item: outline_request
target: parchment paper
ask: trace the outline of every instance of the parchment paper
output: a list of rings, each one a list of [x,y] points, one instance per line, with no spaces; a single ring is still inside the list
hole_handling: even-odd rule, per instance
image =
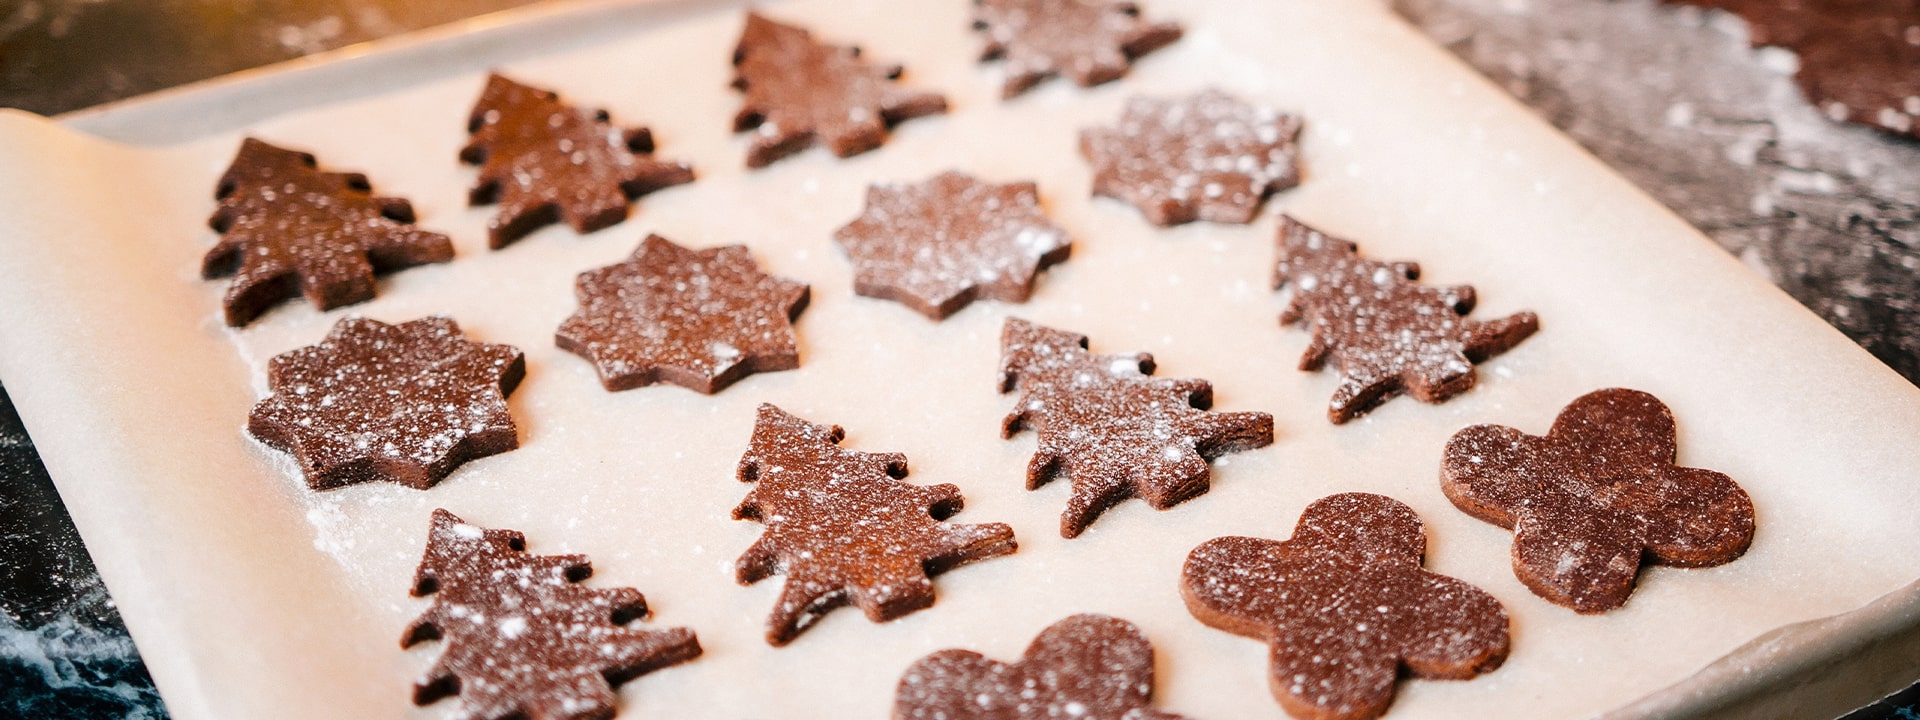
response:
[[[1471,682],[1402,682],[1393,717],[1555,717],[1688,712],[1655,694],[1772,630],[1858,609],[1920,578],[1919,482],[1920,393],[1375,5],[1311,0],[1152,2],[1147,14],[1183,21],[1188,37],[1140,62],[1125,81],[1088,91],[1055,81],[1011,103],[998,100],[998,68],[977,66],[965,2],[808,1],[770,5],[767,11],[907,67],[906,84],[947,93],[951,115],[906,123],[882,149],[845,161],[816,150],[753,173],[743,171],[744,141],[726,130],[739,99],[727,86],[738,11],[687,12],[587,42],[492,32],[404,83],[390,90],[377,54],[351,65],[367,79],[317,104],[166,146],[115,145],[18,112],[0,114],[0,370],[176,718],[446,717],[452,703],[414,710],[408,686],[439,650],[398,648],[400,628],[427,605],[405,594],[435,506],[482,525],[524,530],[532,552],[590,554],[596,586],[634,586],[648,596],[656,624],[695,628],[707,654],[622,687],[623,717],[882,718],[904,666],[937,648],[968,647],[1010,661],[1042,627],[1075,612],[1106,612],[1138,623],[1157,648],[1159,705],[1197,718],[1281,717],[1267,690],[1265,647],[1200,625],[1180,605],[1176,577],[1187,550],[1229,533],[1286,538],[1304,505],[1334,491],[1378,491],[1410,504],[1427,523],[1429,568],[1470,581],[1500,598],[1513,618],[1513,654],[1502,669]],[[1566,401],[1608,385],[1644,389],[1666,400],[1680,420],[1681,463],[1728,472],[1754,497],[1760,528],[1749,554],[1719,569],[1648,569],[1624,609],[1583,617],[1532,596],[1509,570],[1509,533],[1454,510],[1437,488],[1439,452],[1452,431],[1486,421],[1542,433]],[[789,647],[773,650],[760,637],[779,582],[736,587],[729,568],[761,528],[726,516],[747,489],[731,476],[760,401],[848,429],[849,448],[906,453],[915,483],[958,483],[968,502],[956,521],[1013,524],[1020,552],[941,575],[936,606],[884,626],[838,610]],[[313,494],[286,459],[241,431],[271,355],[314,342],[350,313],[395,322],[449,313],[473,337],[525,349],[530,374],[512,399],[524,447],[468,465],[430,492],[375,484]],[[1213,380],[1217,409],[1273,412],[1278,442],[1216,463],[1212,492],[1163,513],[1127,502],[1071,542],[1056,533],[1066,485],[1022,489],[1032,435],[1001,441],[996,428],[1011,398],[994,394],[998,331],[1007,314],[1089,334],[1096,352],[1154,352],[1162,374]],[[1537,337],[1481,367],[1480,387],[1440,407],[1400,398],[1347,427],[1324,420],[1335,376],[1294,370],[1307,335],[1276,326],[1283,297],[1267,290],[1279,211],[1359,242],[1369,256],[1419,260],[1430,283],[1473,283],[1486,316],[1532,308],[1544,321]],[[218,322],[219,283],[197,278],[214,183],[244,133],[316,153],[326,168],[367,172],[379,193],[411,198],[423,226],[453,235],[457,260],[389,276],[372,302],[324,314],[291,302],[237,332]],[[552,332],[573,307],[573,275],[623,258],[648,231],[697,247],[746,242],[767,270],[812,283],[813,304],[800,321],[801,369],[751,378],[712,398],[668,386],[606,394],[585,362],[552,346]],[[858,214],[868,181],[921,179],[952,167],[998,181],[1037,180],[1047,210],[1077,241],[1072,259],[1048,272],[1028,305],[979,304],[937,325],[895,304],[857,297],[830,231]],[[631,221],[586,237],[550,227],[500,252],[484,249],[485,209],[464,206],[472,171],[454,160],[486,66],[511,74],[655,131],[662,157],[692,161],[701,180],[642,199]],[[1306,116],[1306,178],[1251,225],[1152,229],[1131,206],[1090,198],[1076,130],[1115,119],[1126,96],[1183,94],[1209,85]],[[250,93],[214,87],[164,99],[170,113],[237,117]],[[1786,632],[1769,639],[1768,658],[1823,658],[1845,646],[1832,634]],[[1674,693],[1708,697],[1741,685],[1709,674]],[[1875,638],[1905,625],[1876,626],[1838,620]],[[81,120],[94,129],[117,127],[111,113]]]

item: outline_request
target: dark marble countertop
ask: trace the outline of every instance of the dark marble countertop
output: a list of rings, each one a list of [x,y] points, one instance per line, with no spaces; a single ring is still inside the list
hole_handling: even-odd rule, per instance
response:
[[[1796,61],[1789,52],[1748,48],[1743,24],[1729,15],[1641,0],[1388,0],[1404,16],[1907,378],[1920,382],[1920,143],[1828,120],[1802,97],[1789,78]],[[363,0],[14,0],[0,3],[0,105],[53,114],[535,1],[467,0],[445,3]],[[165,718],[164,708],[4,389],[0,387],[0,718]],[[1919,685],[1848,716],[1847,720],[1920,719]]]

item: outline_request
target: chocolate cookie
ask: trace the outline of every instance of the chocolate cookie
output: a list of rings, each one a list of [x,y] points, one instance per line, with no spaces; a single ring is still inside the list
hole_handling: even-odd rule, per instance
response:
[[[247,138],[218,184],[215,195],[219,203],[208,224],[223,236],[202,260],[204,278],[235,277],[223,300],[226,323],[236,327],[245,325],[282,300],[301,294],[321,311],[372,299],[375,294],[375,275],[427,263],[446,262],[454,256],[451,242],[447,236],[416,229],[411,204],[403,199],[374,196],[366,176],[356,173],[319,172],[314,156]]]
[[[1227,223],[1250,223],[1268,194],[1294,187],[1299,181],[1296,139],[1302,126],[1298,117],[1247,104],[1216,89],[1177,99],[1135,98],[1127,103],[1118,127],[1085,129],[1080,136],[1081,152],[1093,166],[1093,194],[1133,203],[1154,225],[1169,226],[1200,220]]]
[[[467,523],[444,509],[435,509],[427,546],[410,591],[416,597],[432,597],[433,604],[407,627],[400,642],[403,648],[425,641],[445,639],[445,652],[415,684],[414,703],[424,705],[458,694],[462,706],[455,716],[467,720],[497,720],[510,717],[543,720],[611,720],[617,707],[613,687],[647,672],[693,659],[702,653],[696,635],[686,628],[644,629],[633,622],[649,615],[643,595],[630,588],[596,589],[577,584],[592,574],[590,562],[582,555],[541,556],[525,553],[525,538],[516,531],[484,529]]]
[[[1003,97],[1012,98],[1051,76],[1065,74],[1083,88],[1107,82],[1125,75],[1132,60],[1176,41],[1183,35],[1179,24],[1169,22],[1151,23],[1142,19],[1136,3],[1105,0],[976,0],[975,28],[985,32],[988,40],[982,54],[982,60],[1005,59]]]
[[[1512,348],[1539,329],[1538,316],[1526,311],[1493,321],[1466,320],[1477,299],[1471,286],[1434,287],[1418,284],[1419,265],[1406,262],[1381,262],[1360,258],[1356,244],[1329,236],[1283,215],[1273,285],[1276,290],[1291,284],[1294,293],[1280,317],[1281,325],[1306,324],[1313,337],[1299,364],[1300,370],[1317,371],[1331,358],[1342,379],[1329,405],[1329,419],[1341,424],[1404,392],[1424,402],[1439,403],[1472,388],[1476,380],[1474,365]]]
[[[937,321],[984,297],[1009,302],[1024,302],[1030,296],[1037,271],[1067,258],[1071,247],[1065,232],[1051,223],[1041,211],[1033,183],[991,184],[951,170],[919,184],[885,184],[870,186],[863,215],[835,232],[835,240],[850,257],[855,267],[855,292],[861,295],[897,301]]]
[[[893,714],[894,720],[1039,720],[1051,718],[1109,718],[1115,720],[1183,720],[1180,716],[1151,708],[1154,660],[1153,647],[1133,624],[1117,618],[1092,614],[1073,615],[1048,627],[1031,643],[1018,664],[999,663],[970,650],[947,649],[922,658],[910,666],[897,685]]]
[[[738,479],[756,484],[732,515],[762,522],[767,530],[737,561],[737,580],[745,586],[779,573],[788,577],[768,622],[767,641],[774,646],[786,645],[826,613],[851,601],[873,622],[885,622],[933,605],[935,597],[930,576],[970,562],[1011,553],[1017,548],[1011,528],[1004,524],[951,524],[943,521],[961,509],[963,501],[955,485],[917,486],[900,481],[908,474],[905,456],[897,453],[864,453],[837,446],[845,433],[840,427],[813,424],[767,404],[760,405],[749,449],[738,464]]]
[[[294,454],[311,489],[319,490],[378,480],[390,481],[418,489],[431,487],[465,462],[517,448],[517,432],[505,401],[526,373],[522,354],[516,347],[468,341],[451,318],[431,317],[396,325],[363,318],[341,319],[322,343],[278,355],[270,362],[267,379],[272,395],[256,404],[249,417],[248,432],[269,446]]]
[[[1259,412],[1207,413],[1212,401],[1212,386],[1205,380],[1153,378],[1154,361],[1148,353],[1125,356],[1091,354],[1086,337],[1010,318],[1003,329],[1000,392],[1021,391],[1013,410],[1003,421],[1003,438],[1030,427],[1039,435],[1038,446],[1027,470],[1027,487],[1034,490],[1063,473],[1072,482],[1072,495],[1061,519],[1061,536],[1075,538],[1102,512],[1128,498],[1137,496],[1161,511],[1209,490],[1209,461],[1227,453],[1263,447],[1273,442],[1272,416]]]
[[[581,234],[608,227],[627,219],[631,200],[663,188],[693,181],[693,170],[684,163],[667,163],[653,160],[654,141],[646,128],[621,129],[612,125],[605,110],[582,110],[561,102],[557,94],[492,74],[469,119],[470,142],[459,154],[463,162],[480,165],[477,182],[469,193],[472,205],[499,204],[501,209],[488,223],[490,248],[501,248],[546,225],[563,220]]]
[[[1447,444],[1442,469],[1442,488],[1455,505],[1470,515],[1515,531],[1512,553],[1515,573],[1536,595],[1583,613],[1600,613],[1626,603],[1642,563],[1687,567],[1713,566],[1732,561],[1747,551],[1755,530],[1754,508],[1747,494],[1724,473],[1676,465],[1676,424],[1668,408],[1649,393],[1618,388],[1597,391],[1576,399],[1561,412],[1545,438],[1506,427],[1482,424],[1459,431]]]
[[[946,100],[937,94],[905,91],[893,83],[902,73],[900,65],[871,65],[860,58],[860,50],[815,42],[808,31],[749,12],[742,36],[732,58],[737,72],[732,85],[745,93],[744,105],[734,120],[734,131],[754,130],[746,165],[759,168],[813,145],[823,144],[839,157],[848,157],[876,148],[886,140],[888,127],[911,118],[946,112]]]
[[[1271,646],[1270,687],[1283,709],[1295,717],[1319,720],[1362,720],[1386,713],[1401,673],[1427,679],[1467,679],[1499,668],[1509,652],[1508,616],[1498,601],[1473,585],[1422,569],[1425,541],[1422,522],[1406,505],[1387,497],[1360,492],[1323,497],[1306,508],[1292,538],[1286,541],[1226,536],[1208,541],[1190,552],[1182,572],[1181,592],[1192,615],[1211,627],[1266,642]]]
[[[1876,127],[1891,133],[1920,139],[1920,5],[1911,0],[1851,0],[1844,2],[1784,2],[1780,0],[1666,0],[1731,11],[1747,21],[1750,41],[1755,46],[1780,46],[1796,52],[1800,61],[1794,77],[1811,102],[1832,118]]]
[[[580,308],[562,324],[556,335],[557,346],[592,361],[605,388],[613,392],[665,381],[710,395],[751,373],[794,369],[799,362],[792,322],[808,306],[809,286],[763,273],[744,246],[735,245],[691,251],[657,235],[649,235],[626,261],[580,274],[575,288]]]

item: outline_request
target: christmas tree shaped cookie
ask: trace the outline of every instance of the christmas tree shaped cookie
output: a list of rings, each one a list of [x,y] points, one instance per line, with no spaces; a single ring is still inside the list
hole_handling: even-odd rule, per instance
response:
[[[814,424],[765,403],[760,407],[749,449],[738,464],[738,479],[755,485],[733,513],[736,519],[754,519],[767,526],[763,534],[737,561],[737,580],[748,585],[778,573],[788,576],[768,623],[767,641],[784,646],[830,610],[852,603],[876,623],[891,620],[932,605],[935,599],[931,576],[963,564],[1014,552],[1016,546],[1011,528],[1004,524],[952,524],[944,521],[961,509],[963,501],[955,485],[918,486],[901,481],[907,474],[906,457],[897,453],[866,453],[838,447],[844,433],[840,427]]]
[[[1072,484],[1072,495],[1061,519],[1061,536],[1075,538],[1106,509],[1130,497],[1137,497],[1162,510],[1208,491],[1211,459],[1232,452],[1264,447],[1273,441],[1272,416],[1256,412],[1211,413],[1212,386],[1205,380],[1155,378],[1153,357],[1145,352],[1127,356],[1090,354],[1086,337],[1010,317],[1003,330],[1000,380],[1001,392],[1021,391],[1012,412],[1003,421],[1003,437],[1011,437],[1022,429],[1034,429],[1040,438],[1026,475],[1030,490],[1064,474]]]
[[[444,509],[434,511],[427,548],[416,573],[411,594],[434,600],[427,610],[406,628],[401,641],[402,648],[436,639],[446,648],[430,669],[415,683],[414,702],[423,706],[457,694],[462,720],[526,718],[533,720],[610,720],[617,710],[613,686],[653,670],[687,661],[702,654],[696,635],[686,628],[652,629],[636,625],[649,614],[643,596],[631,588],[597,589],[579,584],[593,573],[587,558],[579,555],[543,556],[526,553],[524,537],[516,531],[486,529],[468,524]]]
[[[754,130],[746,165],[759,168],[818,143],[842,158],[873,150],[885,141],[890,126],[909,119],[945,112],[947,103],[940,95],[904,90],[893,83],[903,72],[899,65],[873,65],[860,58],[860,50],[816,42],[807,30],[768,19],[751,11],[734,54],[735,87],[745,93],[744,103],[733,124],[736,131]]]
[[[1106,0],[976,0],[976,28],[986,33],[987,42],[982,54],[985,60],[1004,59],[1003,97],[1014,97],[1053,75],[1064,74],[1083,88],[1111,81],[1123,76],[1134,59],[1179,40],[1183,30],[1175,23],[1145,21],[1135,3]]]
[[[653,160],[654,140],[646,128],[621,129],[612,125],[606,111],[584,110],[563,103],[557,94],[493,74],[469,118],[470,141],[459,156],[466,163],[480,165],[477,182],[469,194],[472,205],[497,204],[501,207],[488,226],[490,248],[501,248],[544,226],[562,220],[582,234],[604,228],[625,220],[631,200],[663,188],[693,181],[693,170],[685,164]]]
[[[1360,257],[1356,244],[1329,236],[1285,216],[1279,236],[1279,255],[1273,282],[1276,289],[1291,285],[1294,293],[1279,319],[1283,325],[1305,324],[1312,337],[1298,367],[1316,371],[1331,361],[1342,377],[1329,406],[1329,419],[1336,424],[1347,422],[1401,392],[1428,403],[1440,403],[1475,386],[1474,365],[1509,350],[1533,334],[1540,327],[1538,317],[1529,311],[1489,321],[1468,319],[1477,298],[1471,286],[1434,287],[1418,283],[1419,266],[1415,263],[1374,261]]]
[[[298,293],[322,311],[374,298],[376,275],[421,264],[445,262],[454,257],[451,241],[444,235],[415,229],[413,208],[407,200],[374,196],[366,176],[355,173],[320,172],[313,156],[247,138],[215,191],[220,204],[208,224],[223,236],[203,259],[204,278],[234,277],[223,298],[225,321],[232,326],[244,326],[275,304]]]

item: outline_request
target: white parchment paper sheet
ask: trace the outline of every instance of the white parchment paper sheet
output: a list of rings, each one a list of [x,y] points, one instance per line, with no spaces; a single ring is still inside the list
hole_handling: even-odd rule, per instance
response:
[[[485,209],[464,205],[472,170],[454,161],[485,64],[387,93],[285,113],[244,132],[316,153],[326,168],[367,172],[378,192],[412,199],[422,226],[452,234],[459,258],[385,278],[376,301],[327,314],[290,302],[237,332],[216,319],[222,283],[197,278],[214,184],[242,132],[149,149],[111,144],[21,114],[0,114],[0,368],[176,718],[444,717],[452,704],[412,709],[408,684],[438,650],[397,648],[400,628],[427,605],[405,594],[435,506],[482,525],[524,530],[533,552],[590,554],[597,586],[632,585],[648,595],[656,624],[694,627],[707,654],[622,688],[625,716],[743,718],[884,717],[903,667],[931,650],[966,646],[1010,661],[1042,627],[1073,612],[1109,612],[1139,624],[1157,648],[1160,705],[1198,718],[1280,717],[1266,686],[1266,648],[1201,626],[1180,605],[1176,577],[1187,550],[1219,534],[1287,537],[1304,505],[1334,491],[1384,492],[1411,505],[1428,524],[1428,566],[1491,591],[1513,615],[1513,654],[1501,670],[1471,682],[1402,682],[1394,717],[1565,717],[1602,713],[1670,685],[1772,628],[1854,610],[1919,578],[1920,393],[1373,4],[1313,0],[1148,2],[1147,14],[1183,21],[1188,37],[1142,61],[1125,81],[1087,91],[1058,82],[1001,103],[996,68],[977,66],[965,1],[816,0],[773,5],[769,12],[908,67],[907,85],[946,92],[952,114],[905,124],[882,149],[845,161],[816,150],[751,174],[741,169],[745,143],[726,129],[740,99],[727,86],[740,16],[731,9],[505,65],[505,72],[654,131],[663,157],[692,161],[701,180],[641,199],[631,221],[584,238],[552,227],[499,252],[484,249]],[[1453,510],[1436,485],[1440,448],[1456,429],[1492,421],[1542,433],[1567,400],[1616,384],[1657,393],[1680,418],[1682,463],[1728,472],[1754,497],[1760,529],[1749,555],[1719,569],[1649,569],[1626,608],[1587,618],[1533,597],[1509,571],[1509,533]],[[956,521],[1012,523],[1020,552],[942,575],[937,606],[884,626],[838,610],[788,648],[770,649],[760,637],[779,582],[736,587],[730,565],[761,528],[726,516],[747,489],[731,477],[760,401],[848,429],[847,447],[907,453],[916,483],[958,483],[968,503]],[[397,322],[435,313],[453,315],[473,338],[524,348],[530,374],[512,400],[524,447],[468,465],[430,492],[378,484],[312,494],[285,458],[250,441],[241,429],[271,355],[314,342],[349,313]],[[1090,335],[1096,352],[1152,351],[1163,374],[1213,380],[1218,409],[1273,412],[1278,442],[1216,464],[1212,492],[1164,513],[1124,503],[1072,542],[1056,534],[1066,486],[1022,490],[1032,435],[1001,441],[996,428],[1011,399],[994,393],[998,330],[1009,313]],[[1282,297],[1267,290],[1279,210],[1358,242],[1369,256],[1419,260],[1430,283],[1473,283],[1486,316],[1535,309],[1543,332],[1482,368],[1479,388],[1441,407],[1400,399],[1343,428],[1323,419],[1335,376],[1294,370],[1307,336],[1275,324]],[[697,247],[745,242],[767,270],[813,284],[813,304],[800,321],[801,369],[751,378],[712,398],[668,386],[607,394],[584,361],[555,349],[551,333],[573,307],[573,275],[623,258],[648,231]],[[828,237],[859,211],[867,182],[921,179],[952,167],[999,181],[1030,179],[1077,246],[1025,306],[978,305],[936,325],[894,304],[852,296],[850,269]],[[1250,226],[1149,227],[1129,205],[1090,198],[1076,130],[1113,120],[1129,94],[1183,94],[1209,85],[1306,116],[1306,180]]]

